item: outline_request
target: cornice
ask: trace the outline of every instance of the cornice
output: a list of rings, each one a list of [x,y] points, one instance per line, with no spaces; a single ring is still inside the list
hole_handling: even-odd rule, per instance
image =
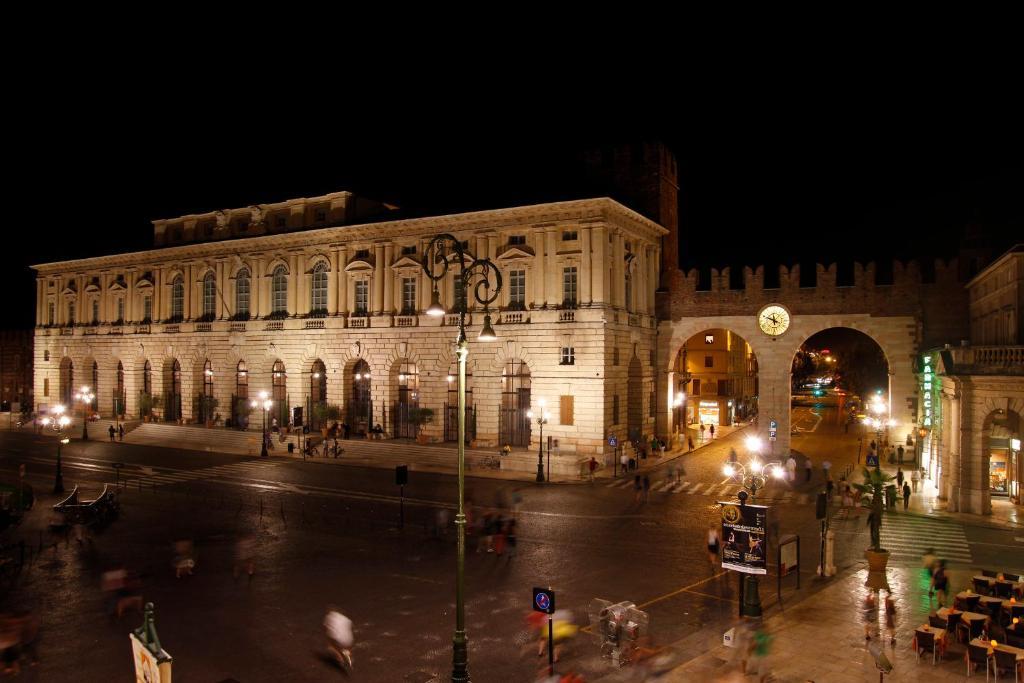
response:
[[[287,250],[354,242],[379,242],[398,238],[425,237],[441,232],[481,231],[536,225],[574,222],[611,223],[627,228],[643,237],[655,240],[668,233],[666,229],[610,198],[597,198],[428,217],[343,226],[213,242],[207,242],[97,257],[39,264],[31,266],[41,276],[112,267],[124,268],[175,261],[179,262],[235,254]]]

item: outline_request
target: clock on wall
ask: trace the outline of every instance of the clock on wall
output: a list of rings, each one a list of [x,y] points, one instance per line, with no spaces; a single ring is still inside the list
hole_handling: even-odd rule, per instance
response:
[[[773,337],[777,337],[783,334],[788,328],[790,324],[790,315],[788,310],[784,307],[778,304],[770,304],[761,309],[758,315],[758,323],[761,330],[767,335]]]

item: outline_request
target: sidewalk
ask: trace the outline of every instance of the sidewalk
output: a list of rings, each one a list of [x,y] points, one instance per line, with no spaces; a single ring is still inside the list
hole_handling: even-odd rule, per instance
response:
[[[897,567],[888,569],[888,581],[894,592],[897,608],[895,645],[891,645],[885,629],[884,609],[877,610],[868,617],[873,640],[865,641],[863,601],[869,590],[863,586],[868,570],[863,566],[833,580],[832,584],[791,607],[783,609],[764,620],[766,628],[773,638],[766,666],[774,676],[773,681],[799,683],[810,681],[834,683],[858,683],[878,680],[879,674],[868,645],[879,647],[895,668],[884,681],[960,681],[965,677],[964,644],[952,643],[940,663],[932,668],[930,656],[917,662],[911,643],[915,628],[927,622],[930,610],[937,607],[934,598],[929,599],[927,579],[923,569]],[[717,634],[718,642],[708,652],[676,668],[664,681],[693,681],[740,682],[757,681],[757,675],[741,675],[738,649],[721,645],[721,634]],[[949,570],[951,594],[970,584],[971,569]]]
[[[702,443],[698,438],[694,438],[694,448],[691,452],[685,442],[678,446],[666,449],[664,457],[651,455],[639,461],[637,469],[629,472],[629,476],[648,472],[683,456],[698,454],[703,448],[721,443],[729,443],[728,437],[742,432],[750,423],[746,423],[722,428],[721,434],[717,428],[715,439],[706,438]],[[605,479],[620,478],[624,476],[621,466],[612,463],[599,468],[595,473],[595,479]],[[632,448],[630,444],[620,444],[620,448],[627,447],[626,455],[631,456]]]

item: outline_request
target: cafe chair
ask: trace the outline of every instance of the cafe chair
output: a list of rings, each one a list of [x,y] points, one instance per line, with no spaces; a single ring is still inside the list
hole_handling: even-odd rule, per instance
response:
[[[997,571],[987,570],[982,570],[981,573],[982,576],[995,579],[998,575]]]
[[[934,632],[917,631],[915,635],[916,641],[916,652],[918,663],[922,653],[931,651],[932,655],[932,665],[936,665],[937,648],[936,635]]]
[[[980,602],[980,595],[976,595],[962,599],[965,605],[965,611],[977,612],[977,609]]]
[[[934,614],[929,616],[929,626],[941,630],[946,630],[948,621],[943,619],[936,614]]]
[[[947,614],[946,623],[946,630],[949,636],[953,637],[955,639],[957,638],[958,626],[963,623],[962,620],[962,613],[956,612],[958,613],[953,613]]]
[[[1004,599],[1008,599],[1011,597],[1013,590],[1012,584],[1001,582],[996,582],[993,587],[995,595]]]
[[[977,577],[972,579],[973,592],[986,596],[990,594],[990,586],[989,582]]]
[[[1005,580],[1015,582],[1020,582],[1020,575],[1005,573],[1005,571],[1003,575]]]
[[[1007,644],[1013,647],[1024,649],[1024,635],[1018,635],[1012,630],[1007,630],[1005,637]]]
[[[999,681],[999,671],[1013,671],[1015,683],[1019,682],[1019,668],[1016,653],[1001,650],[997,648],[993,650],[993,667],[995,671],[995,680]]]
[[[985,629],[985,621],[980,619],[971,620],[961,619],[957,627],[959,632],[964,634],[962,641],[968,643],[975,638],[981,637]],[[962,616],[962,614],[957,616]]]
[[[965,658],[967,669],[967,676],[970,677],[972,672],[972,665],[979,665],[984,663],[986,667],[986,680],[988,680],[989,670],[991,659],[988,653],[988,647],[983,645],[976,645],[972,643],[968,643]]]

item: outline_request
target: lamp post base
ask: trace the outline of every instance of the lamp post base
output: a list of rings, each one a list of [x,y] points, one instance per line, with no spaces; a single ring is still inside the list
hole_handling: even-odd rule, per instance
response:
[[[457,630],[453,637],[453,670],[451,679],[453,683],[469,683],[467,638],[465,632]]]
[[[53,494],[61,494],[65,492],[62,476],[58,474],[55,479],[55,482],[53,490]]]
[[[536,482],[541,483],[545,482],[544,468],[542,460],[539,460],[537,468]]]

